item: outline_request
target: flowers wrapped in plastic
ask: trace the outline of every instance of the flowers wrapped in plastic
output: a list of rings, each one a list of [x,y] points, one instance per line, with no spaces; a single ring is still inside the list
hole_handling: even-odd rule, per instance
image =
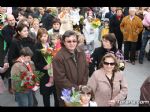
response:
[[[118,60],[119,64],[119,68],[122,72],[125,68],[125,65],[123,53],[122,55],[121,51],[118,50],[115,54]]]
[[[62,94],[61,99],[66,103],[64,104],[68,107],[81,106],[80,101],[80,92],[75,90],[75,89],[73,86],[72,89],[64,89],[62,90]]]
[[[28,71],[26,71],[21,73],[20,73],[12,76],[11,79],[15,81],[15,87],[17,92],[21,92],[25,91],[29,89],[33,89],[35,86],[39,85],[40,80],[41,78],[44,74],[44,73],[37,71],[36,71],[32,73]]]
[[[91,24],[94,29],[99,28],[101,24],[101,23],[100,19],[96,18],[92,18]]]

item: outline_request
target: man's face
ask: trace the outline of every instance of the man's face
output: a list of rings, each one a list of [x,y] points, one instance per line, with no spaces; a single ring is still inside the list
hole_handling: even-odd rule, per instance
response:
[[[77,46],[77,37],[74,35],[69,36],[71,37],[66,37],[64,43],[65,46],[69,51],[74,52],[74,51]]]
[[[7,19],[8,24],[11,26],[15,26],[16,21],[14,17],[15,16],[9,16]]]
[[[45,11],[46,10],[42,7],[39,7],[39,13],[43,15]]]
[[[130,16],[134,16],[136,11],[136,10],[131,9],[130,11],[129,9],[129,14]]]

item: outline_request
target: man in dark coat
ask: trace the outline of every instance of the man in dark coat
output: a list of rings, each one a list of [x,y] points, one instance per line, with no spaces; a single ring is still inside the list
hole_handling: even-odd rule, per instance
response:
[[[140,89],[141,93],[140,95],[140,99],[141,103],[140,102],[139,106],[143,106],[146,107],[150,106],[150,75],[144,82]]]
[[[116,7],[110,7],[110,11],[109,12],[105,14],[105,18],[106,18],[110,19],[115,13],[116,15]]]
[[[75,33],[76,32],[70,31],[66,31],[62,37],[62,47],[60,50],[53,59],[53,63],[52,61],[53,66],[54,84],[55,82],[57,94],[59,102],[59,106],[63,106],[65,105],[62,99],[61,98],[61,93],[64,88],[70,89],[73,87],[75,87],[76,90],[78,90],[80,85],[86,85],[88,80],[88,64],[87,64],[85,55],[84,51],[77,47],[77,41],[78,43],[77,37]]]
[[[123,13],[122,15],[123,12],[121,8],[117,8],[116,10],[116,14],[111,17],[113,18],[110,18],[110,33],[114,33],[116,37],[118,45],[118,49],[121,50],[122,50],[123,39],[123,35],[120,29],[120,24],[123,18]]]
[[[46,8],[44,7],[39,7],[39,12],[35,13],[34,16],[39,19],[41,24],[40,23],[41,27],[48,29],[46,30],[48,30],[52,28],[52,22],[54,18],[52,15],[46,12]]]
[[[5,26],[2,30],[2,36],[6,42],[7,44],[6,52],[7,52],[10,46],[13,36],[15,33],[16,27],[15,29],[16,25],[16,21],[13,15],[9,14],[11,15],[7,15],[7,19],[6,17],[8,23],[9,24]]]

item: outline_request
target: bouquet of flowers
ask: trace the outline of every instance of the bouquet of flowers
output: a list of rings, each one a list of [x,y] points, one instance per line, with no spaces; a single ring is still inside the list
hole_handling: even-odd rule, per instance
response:
[[[80,16],[80,20],[79,22],[82,26],[83,24],[84,18],[81,14]]]
[[[64,100],[64,101],[67,107],[68,106],[81,106],[80,101],[80,92],[75,90],[75,89],[73,86],[72,89],[64,89],[62,90],[62,94],[61,99]]]
[[[29,89],[33,89],[36,85],[37,87],[37,83],[38,85],[41,78],[44,74],[44,73],[37,71],[36,71],[32,73],[30,71],[26,71],[21,73],[20,73],[12,76],[11,79],[15,81],[15,85],[16,89],[17,92],[21,92],[25,91]]]
[[[101,24],[100,19],[96,18],[93,18],[91,22],[91,24],[94,29],[99,28]]]
[[[52,62],[52,58],[55,54],[54,50],[52,49],[54,48],[48,47],[46,48],[44,48],[40,50],[42,54],[43,55],[45,60],[47,63],[47,64],[51,64]],[[48,74],[51,74],[52,72],[52,70],[50,68],[48,71]]]
[[[115,55],[117,58],[119,62],[119,68],[122,72],[125,68],[125,65],[123,53],[122,55],[121,51],[118,50],[115,54]]]

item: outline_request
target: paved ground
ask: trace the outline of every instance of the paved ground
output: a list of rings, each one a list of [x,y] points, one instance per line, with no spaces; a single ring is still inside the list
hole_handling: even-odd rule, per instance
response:
[[[142,65],[137,62],[136,61],[136,65],[132,65],[129,63],[126,64],[126,68],[124,72],[124,74],[127,80],[128,84],[128,95],[127,102],[122,105],[123,106],[138,106],[137,100],[138,102],[140,95],[140,88],[144,80],[149,76],[150,76],[150,61],[147,61],[146,58],[143,65],[142,63]],[[14,96],[8,93],[8,92],[7,90],[4,94],[0,94],[0,106],[5,106],[7,107],[14,106],[12,107],[17,106],[17,105],[14,99]],[[37,91],[36,96],[38,100],[38,106],[43,106],[42,96],[39,93],[39,91]],[[53,101],[53,96],[51,96],[51,103],[52,107],[54,105],[53,103],[54,99]],[[5,85],[7,86],[7,81],[5,81]],[[131,102],[132,101],[134,102]]]

